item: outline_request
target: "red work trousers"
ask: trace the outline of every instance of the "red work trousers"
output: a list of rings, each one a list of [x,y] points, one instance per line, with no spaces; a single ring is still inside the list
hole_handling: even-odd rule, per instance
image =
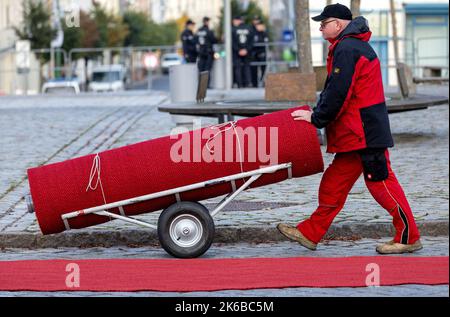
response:
[[[360,154],[355,152],[337,154],[333,162],[325,172],[321,182],[319,193],[319,206],[309,219],[300,223],[297,227],[304,236],[315,243],[319,243],[330,227],[334,219],[343,208],[349,193],[355,183],[363,172],[363,167]],[[384,181],[375,182],[366,180],[366,184],[371,194],[380,205],[389,212],[393,219],[393,223],[396,230],[396,234],[394,240],[397,243],[408,244],[414,244],[420,237],[415,220],[410,207],[403,190],[392,170],[388,150],[386,150],[386,155],[389,173],[389,177]]]

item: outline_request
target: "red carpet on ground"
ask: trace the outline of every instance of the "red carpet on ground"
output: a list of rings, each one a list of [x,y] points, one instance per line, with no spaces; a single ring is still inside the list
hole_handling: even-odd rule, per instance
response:
[[[314,258],[264,258],[242,259],[201,259],[185,260],[167,259],[93,260],[57,260],[0,262],[0,290],[5,291],[101,291],[105,292],[146,291],[181,292],[231,290],[241,290],[273,288],[320,287],[326,288],[343,287],[365,287],[379,280],[380,286],[388,286],[409,284],[444,285],[449,283],[449,257],[391,257],[382,257]],[[373,278],[379,271],[379,279]]]

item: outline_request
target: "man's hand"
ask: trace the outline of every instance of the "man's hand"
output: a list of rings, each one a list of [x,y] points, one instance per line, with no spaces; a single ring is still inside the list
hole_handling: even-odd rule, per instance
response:
[[[248,51],[246,49],[242,49],[240,50],[239,51],[239,55],[243,57],[248,55]]]
[[[292,115],[295,121],[306,121],[310,123],[311,123],[312,111],[308,110],[298,110],[292,113]]]

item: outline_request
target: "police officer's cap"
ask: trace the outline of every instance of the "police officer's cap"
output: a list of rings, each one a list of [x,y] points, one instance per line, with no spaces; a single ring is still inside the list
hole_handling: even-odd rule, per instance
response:
[[[242,16],[238,15],[237,15],[233,17],[233,20],[241,20],[242,21],[243,20]]]
[[[352,13],[349,8],[345,6],[338,3],[326,6],[321,14],[312,18],[315,21],[319,22],[324,20],[328,18],[336,18],[344,20],[352,20]]]
[[[186,21],[186,25],[195,25],[195,22],[190,19]]]

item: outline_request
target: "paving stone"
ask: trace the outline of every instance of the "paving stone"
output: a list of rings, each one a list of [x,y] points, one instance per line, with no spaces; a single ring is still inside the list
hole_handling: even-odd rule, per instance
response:
[[[136,143],[170,134],[175,125],[168,114],[158,112],[155,106],[169,96],[163,93],[137,93],[133,92],[108,96],[89,95],[78,98],[56,97],[46,98],[42,96],[22,98],[2,97],[0,107],[0,124],[3,128],[0,132],[0,231],[40,233],[36,221],[23,213],[24,209],[19,200],[27,192],[26,169],[43,163],[64,160],[76,155],[84,155],[107,148],[114,148]],[[424,110],[395,114],[390,116],[396,147],[390,151],[394,170],[403,186],[417,220],[423,223],[437,221],[448,221],[449,179],[449,107],[445,105]],[[296,179],[243,192],[236,200],[236,206],[248,206],[220,213],[216,220],[216,227],[271,226],[278,222],[294,223],[308,217],[317,208],[317,194],[322,174]],[[358,179],[343,210],[336,218],[335,224],[389,224],[392,217],[375,202],[366,188],[363,179]],[[235,90],[226,92],[212,91],[207,99],[244,99],[249,96],[260,98],[264,95],[263,90]],[[108,230],[113,231],[132,230],[135,226],[117,221],[87,229],[94,232]],[[421,93],[448,95],[448,87],[429,86],[422,88]],[[137,217],[146,221],[156,222],[160,213],[154,213]],[[332,162],[333,157],[322,148],[326,167]],[[211,208],[220,201],[219,197],[202,202]],[[217,122],[213,119],[202,119],[202,125],[211,125]],[[283,207],[284,202],[293,206]],[[14,213],[9,209],[14,204]]]

